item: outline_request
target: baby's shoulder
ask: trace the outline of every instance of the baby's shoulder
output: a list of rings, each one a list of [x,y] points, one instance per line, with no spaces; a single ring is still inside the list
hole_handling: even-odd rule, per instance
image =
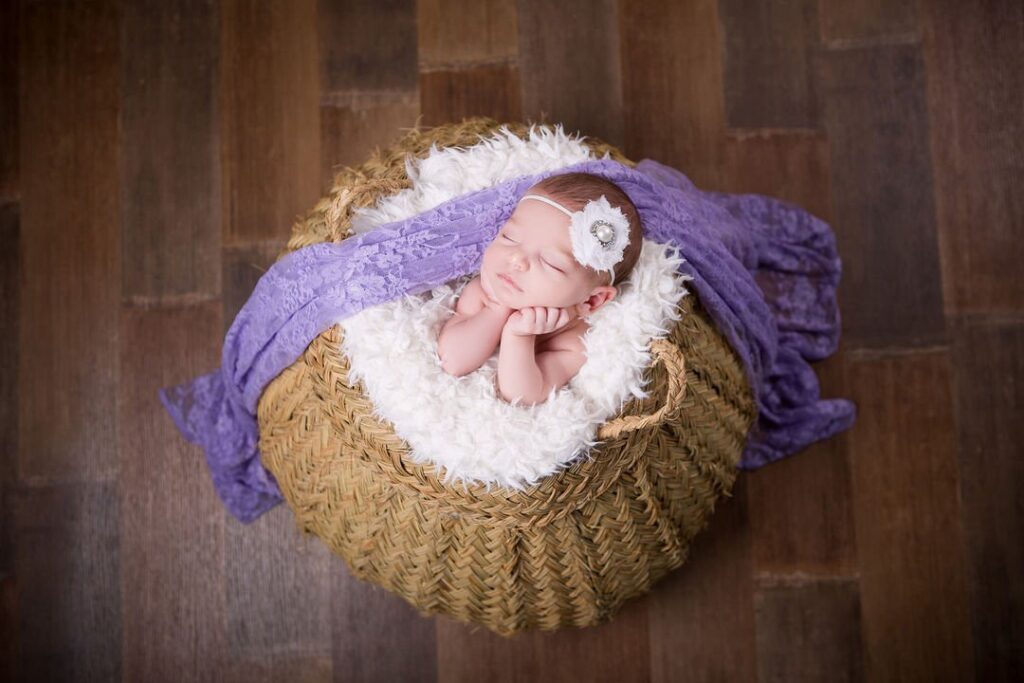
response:
[[[589,323],[584,320],[580,320],[577,324],[565,330],[561,333],[549,340],[549,350],[572,351],[578,354],[585,354],[586,347],[582,339],[590,328]]]
[[[479,274],[466,283],[461,290],[456,301],[455,312],[467,315],[474,315],[482,309],[484,305],[484,293],[480,281]]]

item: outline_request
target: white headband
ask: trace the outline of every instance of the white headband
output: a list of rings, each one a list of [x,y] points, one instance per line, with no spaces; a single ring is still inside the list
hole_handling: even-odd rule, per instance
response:
[[[603,194],[598,200],[592,200],[580,211],[572,212],[557,202],[547,197],[535,194],[526,194],[520,200],[535,199],[555,207],[570,217],[571,221],[570,228],[573,256],[582,265],[590,267],[600,272],[608,271],[614,281],[614,266],[622,260],[626,246],[630,243],[629,234],[629,221],[618,207],[612,207]]]

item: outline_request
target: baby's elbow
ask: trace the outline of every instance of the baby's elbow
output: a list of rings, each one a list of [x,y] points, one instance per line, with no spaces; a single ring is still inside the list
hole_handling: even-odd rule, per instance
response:
[[[499,393],[504,400],[509,403],[521,407],[530,407],[544,403],[551,397],[551,391],[547,394],[534,394],[518,395],[512,396],[505,392],[499,387]]]
[[[440,364],[443,371],[448,374],[455,377],[460,377],[466,375],[470,370],[464,366],[460,365],[453,359],[449,357],[440,357]]]

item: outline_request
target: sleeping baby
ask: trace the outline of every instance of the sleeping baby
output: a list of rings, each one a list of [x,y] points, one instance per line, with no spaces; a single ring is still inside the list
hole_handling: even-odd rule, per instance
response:
[[[497,390],[503,400],[530,405],[541,403],[575,376],[587,358],[583,338],[590,326],[585,318],[616,297],[616,286],[629,276],[640,255],[642,236],[639,214],[628,196],[615,184],[591,173],[568,173],[549,177],[528,189],[484,253],[480,272],[465,286],[456,303],[454,315],[445,323],[438,338],[438,356],[444,371],[458,377],[478,369],[498,350]]]

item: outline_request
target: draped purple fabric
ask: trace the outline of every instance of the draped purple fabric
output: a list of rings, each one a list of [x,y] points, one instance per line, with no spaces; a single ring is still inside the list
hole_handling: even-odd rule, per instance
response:
[[[831,356],[839,345],[840,319],[835,296],[842,268],[830,226],[796,206],[769,197],[700,191],[680,171],[646,158],[634,168],[603,158],[515,179],[456,198],[410,218],[387,224],[337,243],[316,244],[285,255],[264,274],[226,334],[220,369],[160,392],[161,399],[185,438],[202,446],[216,490],[230,513],[247,524],[283,500],[276,481],[259,461],[256,407],[264,387],[297,359],[315,337],[333,324],[370,306],[421,293],[479,270],[483,253],[526,190],[544,177],[575,171],[597,174],[619,185],[636,204],[646,238],[677,247],[685,261],[679,268],[695,278],[688,283],[741,360],[760,409],[738,467],[754,470],[851,427],[857,407],[848,399],[821,399],[817,377],[808,362]]]

